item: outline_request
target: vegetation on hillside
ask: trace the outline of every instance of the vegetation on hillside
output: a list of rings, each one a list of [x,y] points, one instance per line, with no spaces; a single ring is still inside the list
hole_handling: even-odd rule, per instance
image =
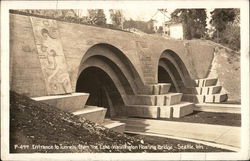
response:
[[[212,35],[212,40],[213,40],[229,47],[234,50],[237,50],[237,52],[240,48],[240,10],[238,9],[215,9],[215,10],[211,12],[212,18],[210,22],[213,27],[214,27],[214,31]]]

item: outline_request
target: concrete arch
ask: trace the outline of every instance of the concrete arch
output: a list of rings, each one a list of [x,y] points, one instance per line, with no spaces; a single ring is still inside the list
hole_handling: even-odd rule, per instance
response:
[[[117,113],[121,114],[124,109],[123,107],[129,104],[130,99],[127,98],[127,96],[136,95],[138,88],[143,84],[141,79],[139,75],[127,57],[118,49],[111,45],[107,44],[98,44],[91,47],[84,55],[79,66],[78,73],[78,77],[76,84],[76,91],[81,92],[86,92],[91,93],[91,90],[96,90],[96,92],[92,92],[93,94],[98,93],[99,88],[101,89],[101,93],[103,93],[102,90],[104,90],[104,92],[111,101],[109,101],[110,105],[108,106],[113,106]],[[85,83],[92,87],[83,87],[85,86],[80,84]],[[92,80],[83,77],[89,76],[94,79]],[[96,100],[100,99],[96,94]],[[97,83],[96,87],[90,84],[94,84]],[[94,103],[95,99],[90,98]],[[118,102],[115,98],[121,99]]]
[[[192,80],[185,65],[179,56],[173,51],[168,49],[163,51],[159,59],[158,66],[159,68],[159,66],[163,67],[170,76],[173,82],[174,82],[173,84],[175,87],[180,89],[181,92],[184,88],[192,86]],[[157,71],[157,78],[159,73]],[[178,87],[177,85],[178,83]]]
[[[95,67],[100,69],[104,71],[112,80],[114,83],[120,94],[123,99],[124,103],[126,103],[127,102],[126,95],[127,94],[129,93],[132,94],[131,87],[126,85],[123,84],[125,84],[124,80],[121,79],[125,77],[121,77],[121,75],[117,75],[116,71],[112,67],[112,66],[101,59],[97,57],[92,57],[87,60],[80,69],[82,71],[81,73],[86,69],[91,67]]]
[[[124,90],[119,86],[119,81],[117,80],[112,72],[105,72],[110,69],[104,65],[97,65],[99,66],[94,66],[86,67],[79,77],[78,79],[77,88],[77,92],[86,92],[90,94],[86,104],[89,105],[99,106],[107,108],[108,110],[106,114],[109,116],[115,116],[123,114],[126,97]],[[97,78],[93,79],[93,76]],[[111,115],[111,111],[113,111],[112,113]]]
[[[168,83],[172,83],[171,86],[171,87],[173,86],[175,88],[176,92],[180,92],[181,91],[178,83],[174,75],[167,65],[167,64],[162,61],[160,61],[159,64],[159,71],[161,67],[169,76],[171,80],[172,81]],[[162,83],[164,82],[160,82],[158,83]],[[157,79],[160,80],[159,78]],[[159,72],[158,75],[159,76]]]
[[[105,60],[111,62],[115,68],[116,69],[118,69],[120,74],[124,75],[129,84],[132,88],[133,92],[136,93],[138,89],[144,85],[143,81],[139,74],[132,64],[127,56],[120,50],[114,46],[109,44],[104,43],[100,43],[98,44],[97,44],[88,49],[81,61],[80,66],[85,63],[84,62],[91,57],[98,56],[102,56],[104,61]],[[78,77],[79,75],[81,71],[79,71],[78,73]]]

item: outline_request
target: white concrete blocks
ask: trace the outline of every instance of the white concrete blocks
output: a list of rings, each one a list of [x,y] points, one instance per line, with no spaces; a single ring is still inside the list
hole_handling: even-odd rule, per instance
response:
[[[152,94],[155,95],[167,94],[171,86],[171,84],[169,83],[159,83],[152,86]]]
[[[182,93],[167,93],[169,94],[155,95],[143,95],[131,96],[129,97],[132,103],[130,104],[137,105],[144,105],[157,106],[172,105],[180,102],[182,97]]]
[[[125,128],[126,124],[119,121],[115,121],[110,119],[105,119],[103,124],[102,125],[107,128],[109,128],[109,129],[119,133],[123,133],[125,130]]]
[[[228,97],[227,95],[220,84],[217,78],[207,78],[203,79],[199,79],[195,80],[197,88],[196,86],[195,89],[191,90],[193,89],[189,90],[192,91],[192,94],[186,94],[183,96],[183,100],[187,101],[191,101],[195,103],[201,103],[205,102],[210,103],[217,103],[226,101]]]
[[[125,129],[125,124],[117,121],[106,121],[105,117],[107,110],[107,109],[102,107],[92,106],[85,105],[89,95],[88,93],[73,93],[71,94],[64,95],[48,96],[38,97],[32,98],[33,100],[40,101],[42,102],[58,108],[64,111],[69,112],[80,117],[83,117],[88,120],[101,125],[105,126],[105,127],[120,133],[123,133]]]
[[[224,93],[220,94],[215,94],[214,97],[214,102],[223,102],[227,100],[228,99],[228,95]]]
[[[180,103],[170,106],[162,106],[158,107],[160,108],[160,118],[170,118],[174,117],[175,118],[179,118],[187,115],[192,113],[193,112],[194,104],[189,102],[180,102]]]
[[[32,98],[33,100],[42,102],[58,108],[64,111],[69,112],[73,112],[81,109],[84,108],[86,102],[89,96],[89,94],[87,93],[71,93],[73,94],[59,95],[50,96],[34,97]]]
[[[86,107],[82,109],[72,113],[75,115],[79,115],[77,116],[83,117],[88,120],[89,120],[98,124],[102,124],[104,121],[104,120],[107,110],[106,108],[94,106],[84,106]]]
[[[175,118],[179,118],[190,114],[193,113],[194,104],[189,102],[182,102],[179,104],[173,105],[173,117]]]
[[[172,105],[177,104],[181,101],[183,94],[181,93],[170,93],[166,95],[165,96],[166,104],[163,105]]]
[[[154,95],[167,94],[171,86],[171,84],[169,83],[159,83],[157,84],[148,84],[143,87],[139,88],[138,90],[138,94]]]
[[[173,107],[171,106],[161,106],[159,107],[160,109],[160,118],[172,118],[173,116]]]
[[[222,88],[221,86],[209,86],[207,87],[195,87],[196,91],[196,94],[203,95],[215,94],[220,92]]]
[[[195,104],[194,110],[197,111],[213,112],[222,113],[235,113],[240,114],[241,112],[241,105],[237,104],[222,104],[210,103],[212,104],[206,103],[201,103],[199,104]]]
[[[195,80],[196,84],[196,86],[200,87],[209,86],[213,86],[217,84],[218,79],[216,78],[206,78],[204,79],[199,79]]]

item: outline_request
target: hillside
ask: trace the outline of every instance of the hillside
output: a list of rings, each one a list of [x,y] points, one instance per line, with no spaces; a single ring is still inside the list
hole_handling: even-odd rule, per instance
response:
[[[176,146],[178,144],[189,144],[195,146],[201,144],[198,144],[182,141],[171,139],[166,139],[160,141],[157,138],[152,140],[153,136],[149,138],[145,137],[132,137],[127,135],[114,132],[101,126],[79,117],[62,111],[54,107],[38,102],[34,101],[27,97],[18,94],[14,92],[10,92],[10,153],[28,153],[32,152],[51,153],[55,152],[59,153],[96,152],[168,152],[191,151],[225,151],[225,150],[202,145],[203,149],[181,149]],[[159,142],[168,147],[172,147],[171,149],[167,148],[164,149],[152,148],[160,145]],[[137,148],[139,147],[147,147],[145,148]]]

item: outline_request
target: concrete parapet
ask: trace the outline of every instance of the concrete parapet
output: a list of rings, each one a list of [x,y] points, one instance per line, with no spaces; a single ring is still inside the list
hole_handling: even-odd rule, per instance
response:
[[[160,109],[160,118],[172,118],[173,116],[173,107],[171,106],[161,106],[159,107]]]
[[[212,103],[217,103],[226,101],[228,97],[226,93],[219,93],[217,94],[201,95],[189,94],[185,94],[183,95],[183,99],[181,100],[186,101],[197,103],[201,103],[205,102]]]
[[[215,94],[220,92],[222,88],[221,86],[211,86],[207,87],[196,87],[197,94],[202,95],[204,95],[209,94],[207,95],[211,94]]]
[[[223,102],[227,100],[228,99],[228,95],[225,93],[222,93],[218,94],[214,94],[214,102]]]
[[[241,112],[241,105],[237,104],[219,104],[211,103],[213,104],[205,103],[201,103],[199,104],[195,104],[195,106],[194,110],[197,111],[213,112],[222,113],[233,113],[240,114]]]
[[[155,95],[145,95],[129,96],[130,100],[131,100],[131,104],[136,105],[144,105],[157,106],[172,105],[176,104],[180,102],[182,97],[182,93],[167,93],[169,94]]]
[[[194,105],[193,103],[185,102],[181,102],[180,104],[174,105],[173,106],[173,117],[175,118],[179,118],[187,115],[193,113],[193,109]]]
[[[123,133],[125,130],[125,128],[126,124],[119,121],[109,120],[111,119],[105,119],[102,125],[107,128],[109,128],[109,129],[119,133]]]
[[[209,86],[213,86],[217,85],[218,79],[219,78],[206,78],[204,79],[199,79],[195,80],[196,84],[196,86],[201,87]]]
[[[104,121],[104,120],[107,110],[106,108],[94,106],[85,106],[84,108],[75,112],[72,113],[75,115],[79,115],[77,116],[83,117],[88,120],[89,120],[98,124],[102,124]]]
[[[158,107],[160,108],[160,118],[173,118],[171,117],[179,118],[187,115],[192,113],[193,111],[194,104],[189,102],[181,102],[175,105],[169,106],[162,106]]]
[[[89,94],[87,93],[71,93],[73,94],[59,95],[50,96],[34,97],[32,98],[33,100],[42,102],[58,108],[64,111],[69,112],[73,112],[81,109],[84,108],[86,102],[89,96]]]
[[[141,88],[138,90],[138,94],[152,95],[156,95],[167,94],[171,86],[171,84],[169,83],[157,83],[159,84],[154,84],[146,85],[142,88]]]
[[[226,101],[228,98],[227,93],[220,84],[219,80],[216,78],[206,78],[204,79],[199,79],[195,80],[196,84],[196,87],[192,89],[192,88],[187,89],[184,93],[183,98],[184,101],[190,101],[196,103],[201,103],[205,102],[212,103],[217,103]]]

